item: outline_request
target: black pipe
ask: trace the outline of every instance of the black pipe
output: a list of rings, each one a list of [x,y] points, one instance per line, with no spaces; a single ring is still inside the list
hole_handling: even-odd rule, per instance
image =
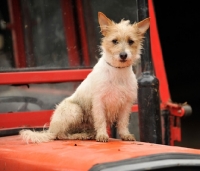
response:
[[[160,110],[159,86],[159,81],[155,76],[153,72],[151,53],[150,40],[150,34],[149,29],[146,33],[141,57],[141,61],[142,73],[138,80],[138,109],[139,117],[140,137],[140,141],[161,144],[162,142],[161,119]],[[146,0],[137,0],[138,8],[138,20],[140,21],[144,19],[149,17],[148,10],[148,1]]]

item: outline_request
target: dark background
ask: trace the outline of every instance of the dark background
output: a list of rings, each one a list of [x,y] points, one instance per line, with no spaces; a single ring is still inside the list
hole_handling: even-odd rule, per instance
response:
[[[190,117],[182,118],[182,143],[176,143],[176,145],[195,148],[200,148],[200,77],[199,79],[200,69],[199,61],[200,55],[200,42],[199,44],[200,36],[200,6],[198,5],[198,1],[183,1],[179,0],[173,1],[165,0],[154,0],[154,6],[156,14],[158,28],[162,49],[165,64],[171,97],[172,101],[175,102],[182,103],[186,102],[192,106],[193,113]]]

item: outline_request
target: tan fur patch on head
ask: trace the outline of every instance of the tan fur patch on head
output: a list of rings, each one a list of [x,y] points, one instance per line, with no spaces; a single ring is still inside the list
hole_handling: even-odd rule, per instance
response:
[[[109,54],[106,56],[111,56],[109,57],[111,58],[107,57],[108,62],[112,64],[117,67],[123,67],[132,65],[139,58],[138,55],[140,55],[141,46],[142,40],[144,36],[140,32],[137,26],[137,24],[133,24],[131,25],[129,20],[123,20],[119,23],[117,23],[111,22],[113,23],[109,25],[104,33],[105,35],[102,40],[102,45],[103,49]],[[127,60],[124,62],[120,62],[120,57],[119,57],[122,52],[128,53],[127,54]]]

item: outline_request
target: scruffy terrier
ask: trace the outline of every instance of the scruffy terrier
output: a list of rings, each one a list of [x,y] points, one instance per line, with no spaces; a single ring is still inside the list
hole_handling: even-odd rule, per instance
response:
[[[128,129],[129,119],[131,108],[137,97],[137,81],[135,75],[132,70],[132,65],[135,64],[140,57],[144,34],[149,27],[150,22],[148,18],[138,23],[130,24],[129,20],[123,20],[119,23],[115,23],[105,16],[103,13],[99,12],[98,17],[102,35],[103,35],[101,47],[101,57],[98,62],[94,67],[92,71],[71,96],[63,100],[56,108],[52,116],[49,129],[41,132],[36,132],[29,130],[24,130],[20,131],[22,138],[28,142],[32,142],[36,143],[45,142],[56,139],[95,139],[100,142],[107,142],[109,138],[107,131],[107,125],[110,125],[115,122],[117,123],[117,130],[122,140],[129,141],[134,141],[135,139]]]

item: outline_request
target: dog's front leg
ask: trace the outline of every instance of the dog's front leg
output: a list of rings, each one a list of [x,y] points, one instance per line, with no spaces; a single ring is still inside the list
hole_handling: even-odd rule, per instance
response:
[[[108,133],[107,135],[107,131],[106,127],[107,129],[106,117],[104,109],[104,107],[101,103],[100,101],[99,103],[95,103],[93,106],[93,110],[92,112],[94,123],[95,130],[96,132],[96,141],[101,142],[107,142],[109,138]]]
[[[129,120],[130,113],[132,104],[126,104],[128,105],[124,106],[120,113],[119,113],[117,122],[117,126],[118,132],[122,140],[127,141],[135,141],[135,139],[134,135],[130,133],[128,128]]]

